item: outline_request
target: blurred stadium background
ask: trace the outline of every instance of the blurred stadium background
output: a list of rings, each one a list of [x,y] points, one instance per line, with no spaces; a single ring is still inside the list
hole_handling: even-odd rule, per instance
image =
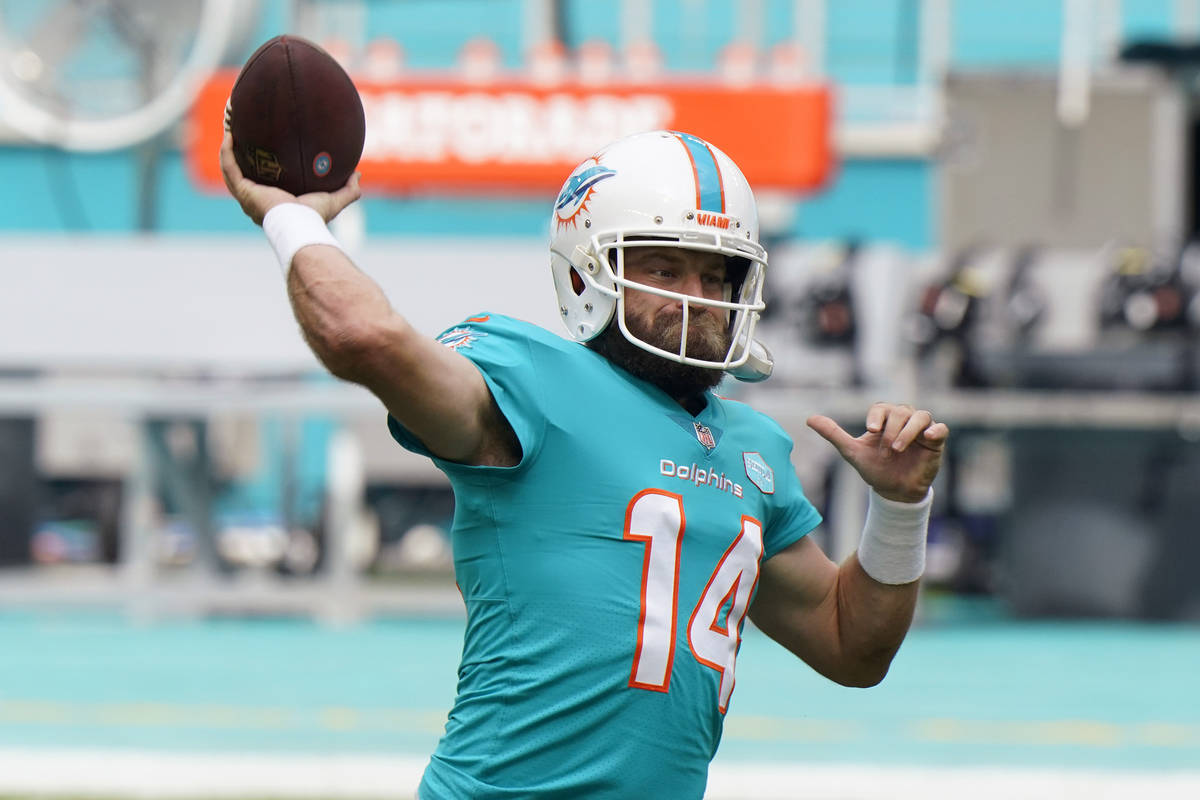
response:
[[[500,310],[559,330],[544,252],[550,199],[572,162],[627,128],[682,127],[714,140],[752,173],[772,254],[764,338],[777,356],[775,379],[726,389],[775,415],[797,437],[796,468],[827,519],[824,546],[839,558],[854,546],[866,500],[859,483],[802,424],[809,413],[829,413],[853,425],[878,397],[911,397],[956,430],[938,493],[919,620],[883,686],[865,691],[830,686],[747,626],[737,692],[711,778],[711,798],[1200,798],[1200,386],[1199,0],[348,0],[0,0],[0,746],[0,797],[411,797],[451,702],[463,622],[445,538],[454,503],[439,472],[390,443],[380,407],[365,392],[325,377],[300,340],[267,244],[215,182],[220,111],[237,67],[265,38],[288,31],[323,43],[357,78],[369,113],[364,200],[336,221],[338,236],[415,324],[431,334],[478,310]]]

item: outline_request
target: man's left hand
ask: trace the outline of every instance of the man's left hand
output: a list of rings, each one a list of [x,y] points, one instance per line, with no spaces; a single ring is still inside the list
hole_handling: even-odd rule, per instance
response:
[[[949,429],[944,423],[934,422],[931,413],[925,410],[916,410],[910,406],[876,402],[869,410],[866,417],[866,432],[855,438],[829,417],[815,414],[807,420],[808,426],[832,444],[843,458],[853,466],[867,484],[881,497],[902,502],[919,502],[925,497],[940,467]]]

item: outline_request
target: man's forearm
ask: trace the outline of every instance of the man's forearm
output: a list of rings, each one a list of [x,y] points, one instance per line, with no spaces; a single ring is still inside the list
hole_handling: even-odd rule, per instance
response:
[[[840,566],[838,580],[838,605],[839,637],[845,659],[876,682],[882,679],[911,624],[918,592],[918,580],[924,570],[927,529],[932,499],[931,490],[919,503],[905,503],[886,499],[871,491],[867,517],[858,551]]]
[[[333,374],[348,380],[359,380],[363,359],[369,357],[378,331],[393,315],[389,302],[376,283],[354,265],[346,255],[336,248],[317,245],[304,248],[297,252],[288,273],[288,294],[294,313],[306,340],[316,356]]]
[[[918,583],[896,584],[881,583],[867,574],[854,553],[839,568],[837,593],[839,641],[846,678],[843,682],[858,686],[872,686],[882,680],[911,625],[918,593]]]

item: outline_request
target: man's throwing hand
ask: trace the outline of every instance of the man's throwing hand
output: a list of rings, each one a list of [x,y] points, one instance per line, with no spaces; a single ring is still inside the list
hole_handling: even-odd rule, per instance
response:
[[[915,410],[910,406],[876,402],[869,410],[866,417],[866,432],[855,438],[830,418],[822,415],[812,415],[806,424],[833,445],[847,462],[853,466],[868,485],[883,498],[903,502],[919,502],[924,498],[939,470],[949,429],[944,423],[934,422],[930,411]]]
[[[355,172],[343,187],[335,192],[312,192],[297,197],[282,189],[253,182],[244,176],[235,159],[230,131],[226,128],[220,152],[220,163],[225,183],[230,193],[238,202],[243,210],[256,224],[261,225],[263,218],[270,209],[282,203],[297,202],[315,209],[327,223],[362,195],[359,186],[359,173]]]

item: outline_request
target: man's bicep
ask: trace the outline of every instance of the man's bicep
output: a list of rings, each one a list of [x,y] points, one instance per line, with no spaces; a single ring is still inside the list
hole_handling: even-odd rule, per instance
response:
[[[499,409],[480,370],[470,359],[429,337],[416,333],[403,322],[384,344],[367,386],[383,403],[391,415],[439,458],[463,463],[500,465],[506,462],[515,463],[520,451],[511,427]]]
[[[825,555],[810,533],[762,563],[757,592],[749,614],[754,624],[774,639],[802,657],[814,637],[819,637],[827,626],[826,622],[836,611],[836,596],[837,566]]]

